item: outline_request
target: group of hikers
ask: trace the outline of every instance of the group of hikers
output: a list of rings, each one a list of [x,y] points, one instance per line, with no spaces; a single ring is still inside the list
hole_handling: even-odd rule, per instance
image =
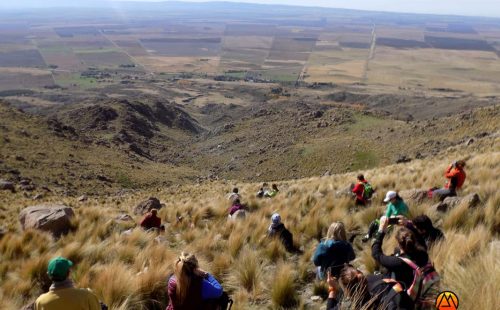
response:
[[[409,208],[396,191],[388,191],[383,201],[387,203],[385,215],[369,224],[368,234],[362,237],[363,242],[373,239],[370,253],[379,266],[379,271],[368,276],[351,264],[357,255],[352,245],[355,235],[349,239],[343,222],[334,222],[329,227],[325,239],[319,243],[313,255],[312,262],[317,268],[317,280],[326,282],[328,287],[327,310],[354,309],[432,309],[434,304],[438,287],[439,275],[434,268],[428,251],[437,241],[445,239],[443,233],[433,226],[431,219],[426,214],[409,219]],[[232,305],[232,301],[217,280],[209,273],[201,269],[195,254],[182,252],[173,265],[173,273],[167,277],[166,291],[169,299],[167,310],[226,309]],[[70,270],[74,263],[63,257],[57,257],[49,261],[47,273],[53,283],[48,292],[40,296],[35,303],[35,310],[52,310],[73,309],[96,310],[108,308],[88,289],[76,288],[70,278]],[[457,161],[447,168],[445,175],[449,180],[443,189],[434,188],[429,190],[429,197],[436,197],[442,200],[450,196],[455,196],[465,182],[464,161]],[[279,214],[274,212],[271,217],[271,223],[267,232],[268,238],[278,238],[288,252],[299,254],[304,253],[294,245],[292,233],[285,227]],[[352,189],[355,205],[369,205],[375,190],[366,180],[363,175],[358,175],[358,183]],[[165,230],[157,214],[158,210],[152,209],[139,224],[145,230]],[[385,235],[392,230],[398,245],[389,256],[382,249]],[[230,213],[241,206],[241,197],[237,187],[227,196],[231,203]],[[268,190],[265,183],[256,197],[275,197],[279,190],[275,184]]]

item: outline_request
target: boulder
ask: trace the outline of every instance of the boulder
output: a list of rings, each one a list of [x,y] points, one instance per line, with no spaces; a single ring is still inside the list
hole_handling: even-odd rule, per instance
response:
[[[157,198],[151,197],[146,200],[138,204],[134,209],[134,214],[137,215],[143,215],[147,213],[152,209],[160,209],[163,207],[159,200]]]
[[[8,181],[4,180],[0,180],[0,190],[9,190],[14,193],[15,191],[15,186],[13,182]]]
[[[70,221],[74,214],[73,209],[64,205],[48,204],[43,204],[34,206],[23,209],[20,214],[19,218],[21,225],[24,230],[29,229],[38,229],[52,233],[56,237],[69,232],[71,225]]]
[[[132,221],[132,222],[134,221],[132,217],[130,215],[126,214],[120,214],[122,215],[118,215],[115,219],[115,220],[120,221]]]
[[[403,198],[404,201],[408,203],[411,202],[417,204],[421,203],[427,199],[428,199],[427,192],[427,190],[423,189],[411,189],[409,190],[399,191],[399,196]]]
[[[471,193],[471,194],[461,197],[448,197],[446,198],[441,202],[433,206],[434,209],[441,212],[445,212],[456,207],[460,205],[464,205],[464,204],[469,208],[473,208],[477,206],[481,201],[479,195],[476,193]]]
[[[353,196],[352,189],[353,189],[355,185],[353,184],[352,184],[347,187],[344,188],[337,191],[336,192],[335,196],[338,197],[351,197]]]
[[[79,202],[83,202],[88,200],[88,197],[85,195],[83,195],[77,198],[78,203]]]
[[[401,154],[400,154],[396,160],[395,162],[398,163],[406,163],[411,161],[412,159],[405,155]]]

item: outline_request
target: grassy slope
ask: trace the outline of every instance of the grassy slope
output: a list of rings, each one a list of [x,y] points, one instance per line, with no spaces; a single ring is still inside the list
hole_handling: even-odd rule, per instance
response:
[[[275,199],[263,201],[252,198],[259,185],[252,183],[215,182],[164,189],[158,192],[145,190],[120,196],[101,196],[80,204],[73,198],[55,195],[44,198],[44,202],[62,202],[74,207],[77,215],[75,222],[77,231],[55,242],[45,234],[34,231],[20,232],[17,222],[18,211],[35,203],[19,194],[0,193],[0,216],[9,233],[0,241],[0,277],[2,281],[0,289],[0,309],[18,309],[20,305],[34,298],[48,287],[44,273],[47,261],[54,255],[65,255],[77,263],[73,276],[78,285],[91,288],[113,309],[135,309],[152,308],[151,299],[158,300],[158,310],[165,307],[165,277],[171,270],[171,264],[181,250],[194,251],[200,259],[202,267],[213,273],[231,293],[236,302],[233,309],[277,309],[282,305],[297,300],[303,309],[313,289],[311,275],[314,268],[310,260],[318,241],[332,221],[342,220],[350,232],[364,230],[370,221],[382,212],[382,193],[390,189],[426,188],[443,182],[442,171],[449,162],[458,158],[466,158],[468,162],[468,175],[463,194],[477,192],[484,201],[473,211],[460,206],[447,214],[439,214],[429,208],[431,202],[418,205],[410,205],[412,214],[426,213],[444,230],[447,240],[433,248],[431,255],[438,271],[443,275],[443,288],[456,292],[464,309],[494,309],[500,302],[498,292],[500,288],[499,256],[500,196],[498,189],[498,176],[500,172],[500,138],[497,134],[480,140],[468,147],[460,146],[449,149],[430,159],[362,171],[379,190],[372,207],[354,212],[349,211],[352,202],[334,195],[335,191],[354,181],[356,173],[288,181],[280,183],[281,193]],[[159,214],[168,223],[164,244],[157,244],[151,235],[136,230],[130,237],[121,237],[119,232],[135,224],[117,222],[112,219],[121,212],[132,214],[132,207],[150,195],[156,196],[167,205]],[[305,254],[299,257],[286,254],[278,243],[268,241],[264,238],[271,214],[279,210],[285,223],[293,233],[295,242],[304,248]],[[228,223],[226,219],[227,202],[223,196],[236,184],[252,211],[243,224]],[[368,246],[356,240],[355,247],[357,258],[354,264],[366,271],[372,271],[374,267]],[[391,236],[385,247],[388,252],[395,242]],[[179,224],[174,220],[178,214],[186,217],[185,221]],[[312,309],[321,307],[317,303]]]

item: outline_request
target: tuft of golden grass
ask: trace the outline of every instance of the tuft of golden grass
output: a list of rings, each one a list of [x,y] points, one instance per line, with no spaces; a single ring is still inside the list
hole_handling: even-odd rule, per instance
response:
[[[282,264],[277,266],[277,269],[273,281],[272,279],[271,298],[272,302],[275,307],[279,309],[285,309],[296,308],[300,301],[297,290],[297,286],[295,282],[296,274],[292,265],[288,264]]]

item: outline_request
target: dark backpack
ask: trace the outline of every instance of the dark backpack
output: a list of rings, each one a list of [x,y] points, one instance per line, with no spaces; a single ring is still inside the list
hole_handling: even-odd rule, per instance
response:
[[[231,310],[233,303],[233,301],[228,294],[224,291],[220,297],[216,299],[212,299],[208,300],[205,302],[206,306],[205,309],[208,310]]]
[[[405,293],[403,285],[397,281],[392,279],[381,279],[376,281],[371,285],[370,290],[373,297],[376,301],[376,305],[381,309],[390,310],[400,310],[405,308],[400,306],[405,303],[403,300],[409,300],[405,295]]]

